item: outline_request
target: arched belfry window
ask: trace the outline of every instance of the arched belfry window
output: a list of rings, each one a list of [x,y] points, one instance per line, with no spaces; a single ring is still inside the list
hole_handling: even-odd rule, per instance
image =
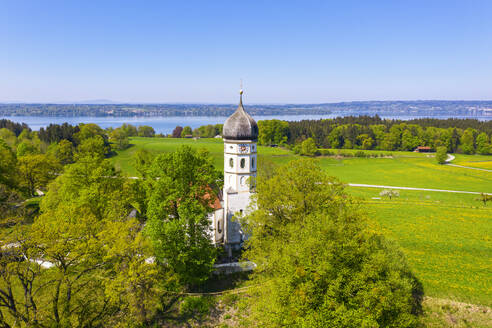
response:
[[[245,160],[243,157],[240,162],[240,167],[243,168],[245,167]]]
[[[255,162],[255,158],[253,156],[251,159],[251,168],[254,169]]]
[[[234,162],[233,158],[230,158],[229,163],[230,168],[233,168],[234,164]]]

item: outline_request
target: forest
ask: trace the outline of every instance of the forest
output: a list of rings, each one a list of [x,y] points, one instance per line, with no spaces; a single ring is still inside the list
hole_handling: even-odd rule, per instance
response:
[[[412,151],[420,146],[426,146],[435,151],[438,147],[443,146],[451,153],[480,154],[488,154],[492,153],[490,138],[492,134],[492,121],[482,121],[466,119],[448,119],[444,120],[430,119],[418,119],[406,121],[381,119],[377,116],[361,116],[357,117],[349,116],[332,119],[293,121],[288,122],[277,120],[262,121],[258,122],[260,134],[258,143],[266,145],[284,145],[292,147],[298,146],[307,139],[313,139],[317,148],[326,149],[354,149],[400,151]]]

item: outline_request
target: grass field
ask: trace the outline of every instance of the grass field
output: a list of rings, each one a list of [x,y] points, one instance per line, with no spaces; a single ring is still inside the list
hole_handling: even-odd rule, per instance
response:
[[[377,226],[386,236],[395,240],[399,243],[415,273],[424,284],[426,295],[435,297],[491,306],[492,302],[492,204],[485,206],[477,200],[477,195],[416,191],[400,191],[400,197],[393,199],[372,199],[379,198],[380,189],[347,187],[348,192],[361,199],[369,215],[377,222]],[[321,166],[344,182],[425,188],[472,191],[492,193],[492,173],[437,164],[433,155],[408,152],[384,152],[387,158],[347,158],[319,157]],[[146,149],[156,153],[172,151],[182,144],[207,148],[213,157],[217,168],[223,170],[223,144],[221,139],[179,139],[131,138],[132,147],[117,154],[112,160],[122,171],[132,176],[136,173],[131,164],[131,156],[137,149]],[[266,159],[275,163],[282,164],[298,157],[291,152],[283,149],[259,146],[259,163]],[[455,163],[461,165],[465,163],[492,160],[492,156],[457,155]],[[373,151],[378,154],[383,152]]]
[[[456,159],[451,162],[454,164],[460,165],[479,168],[492,170],[492,156],[480,155],[474,155],[472,156],[468,155],[456,155]]]
[[[424,284],[426,295],[492,306],[492,206],[486,207],[476,200],[477,195],[469,195],[434,192],[408,191],[400,191],[400,197],[390,200],[386,198],[379,199],[379,189],[352,188],[348,191],[361,199],[369,215],[377,221],[380,230],[388,237],[397,241],[406,255],[408,261],[415,273]]]
[[[175,150],[182,145],[188,145],[195,148],[206,148],[214,159],[215,166],[222,171],[223,167],[223,152],[224,148],[222,139],[200,139],[196,140],[190,139],[158,138],[154,138],[134,137],[130,142],[132,146],[125,150],[117,152],[117,156],[111,158],[116,167],[121,169],[125,173],[135,176],[136,172],[132,165],[132,156],[138,149],[145,149],[151,152],[156,153],[170,152]],[[277,163],[288,162],[291,158],[291,152],[278,148],[262,147],[258,146],[259,160],[263,157],[270,159]]]

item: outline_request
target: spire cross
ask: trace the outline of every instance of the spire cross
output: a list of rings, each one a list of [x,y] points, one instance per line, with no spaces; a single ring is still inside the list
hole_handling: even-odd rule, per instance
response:
[[[239,91],[240,95],[240,105],[242,108],[242,99],[243,91],[242,87],[243,87],[242,79],[240,79],[240,93]]]

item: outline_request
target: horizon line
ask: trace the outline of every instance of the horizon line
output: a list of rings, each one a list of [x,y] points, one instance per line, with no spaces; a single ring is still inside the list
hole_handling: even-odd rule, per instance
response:
[[[228,106],[233,105],[234,107],[238,103],[208,102],[124,102],[101,99],[100,102],[84,101],[44,101],[46,102],[38,101],[29,102],[25,101],[0,101],[0,105],[10,105],[14,104],[21,105],[23,104],[28,105],[43,105],[41,104],[50,105],[223,105]],[[279,102],[262,102],[250,103],[244,106],[263,105],[322,105],[331,104],[354,103],[385,102],[436,102],[434,101],[443,102],[492,102],[492,99],[484,100],[474,99],[470,100],[458,99],[415,99],[409,100],[397,99],[395,100],[355,100],[331,102],[314,102],[292,103],[287,102],[283,103]]]

